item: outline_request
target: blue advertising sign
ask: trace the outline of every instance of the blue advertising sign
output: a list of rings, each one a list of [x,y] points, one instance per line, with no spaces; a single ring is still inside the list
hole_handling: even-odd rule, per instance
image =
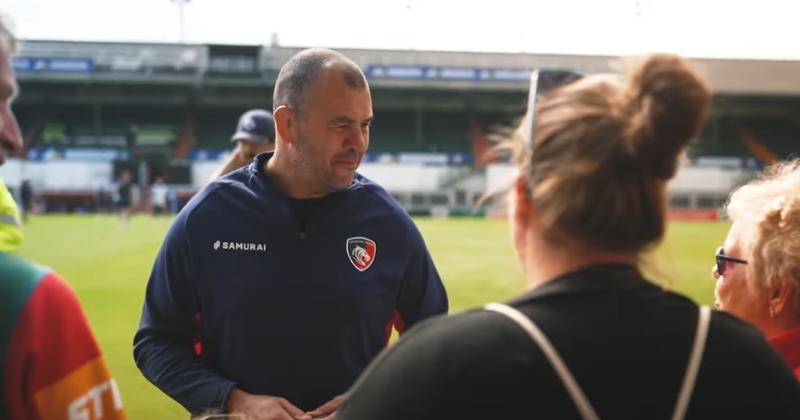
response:
[[[365,73],[368,78],[373,79],[416,80],[441,80],[474,81],[529,82],[530,69],[473,68],[469,67],[435,66],[389,65],[371,65],[366,68]]]
[[[458,166],[467,165],[471,165],[473,161],[471,155],[467,153],[441,153],[419,152],[383,152],[381,153],[367,153],[364,157],[363,162],[389,164],[396,163],[413,164],[436,165],[453,165]]]
[[[223,159],[225,154],[230,153],[227,151],[212,150],[200,149],[194,149],[189,152],[189,159],[193,161],[215,161]]]
[[[44,147],[46,148],[33,148],[28,150],[27,157],[29,161],[54,161],[58,160],[75,161],[110,161],[118,159],[128,159],[129,155],[126,150],[116,149],[84,148]]]
[[[94,71],[94,63],[92,59],[88,58],[58,58],[36,57],[14,57],[12,60],[13,69],[17,72],[55,72],[78,73],[90,73]]]

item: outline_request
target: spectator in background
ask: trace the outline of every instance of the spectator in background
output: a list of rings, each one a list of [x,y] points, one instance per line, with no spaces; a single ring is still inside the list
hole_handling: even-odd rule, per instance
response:
[[[717,308],[727,311],[754,325],[765,335],[794,371],[800,381],[800,158],[768,168],[760,177],[733,192],[726,207],[729,217],[733,222],[724,244],[716,253],[716,263],[712,270],[712,275],[716,280],[715,296]]]
[[[125,419],[125,414],[116,384],[109,372],[85,317],[73,292],[59,276],[48,268],[29,262],[13,254],[22,239],[16,205],[3,184],[0,188],[0,377],[2,384],[0,391],[0,418],[7,419]],[[6,154],[18,151],[21,147],[21,134],[9,105],[17,90],[9,57],[14,52],[15,41],[4,22],[0,19],[0,146],[0,163],[4,162]]]
[[[175,191],[170,190],[167,195],[167,204],[168,212],[174,214],[178,213],[180,210],[178,197]]]
[[[129,127],[127,132],[125,136],[126,148],[129,154],[129,156],[133,157],[137,156],[136,150],[139,130],[138,126],[135,124],[131,124]]]
[[[164,175],[159,175],[151,187],[151,200],[153,215],[167,214],[168,209],[168,198],[169,190],[164,181]]]
[[[20,186],[20,195],[22,214],[22,219],[26,224],[28,221],[28,215],[32,212],[33,206],[33,190],[29,179],[24,179]]]
[[[329,415],[337,409],[343,393],[367,364],[387,344],[392,327],[401,332],[428,316],[445,313],[448,306],[444,288],[421,236],[410,217],[384,189],[355,172],[368,147],[372,110],[371,95],[364,73],[350,59],[332,50],[312,49],[295,54],[279,71],[273,101],[277,132],[275,153],[260,153],[254,163],[210,183],[190,201],[174,221],[157,256],[147,286],[141,321],[134,339],[134,355],[137,365],[148,379],[194,414],[210,409],[262,419],[306,419]]]
[[[241,115],[236,130],[230,141],[236,143],[236,147],[228,156],[220,168],[212,174],[213,180],[252,162],[255,156],[261,153],[273,150],[275,146],[275,131],[272,113],[262,109],[252,109]]]
[[[131,174],[128,170],[123,170],[119,177],[115,196],[117,209],[121,226],[127,225],[131,209],[132,201],[132,179]]]
[[[518,173],[510,195],[512,239],[530,291],[508,303],[421,324],[376,359],[349,393],[336,419],[433,419],[582,418],[586,419],[743,418],[800,419],[800,390],[789,369],[755,329],[729,315],[700,308],[689,299],[648,282],[637,267],[641,254],[662,239],[665,230],[666,182],[674,176],[680,154],[703,126],[710,96],[705,85],[680,57],[654,54],[637,65],[626,82],[599,76],[582,78],[543,96],[535,108],[535,119],[527,118],[513,143]]]

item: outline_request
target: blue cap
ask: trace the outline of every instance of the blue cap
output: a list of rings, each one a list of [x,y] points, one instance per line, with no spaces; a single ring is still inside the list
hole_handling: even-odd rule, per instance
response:
[[[236,131],[231,138],[232,143],[239,140],[244,140],[256,143],[274,142],[275,136],[274,121],[271,112],[261,109],[254,109],[246,112],[241,116],[238,122]]]

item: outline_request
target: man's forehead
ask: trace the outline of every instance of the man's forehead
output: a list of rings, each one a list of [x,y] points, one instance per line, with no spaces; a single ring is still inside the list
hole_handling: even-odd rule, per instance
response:
[[[347,116],[349,114],[338,110],[359,108],[362,109],[361,115],[365,112],[372,115],[372,101],[370,91],[366,88],[359,89],[340,84],[336,85],[332,84],[319,84],[308,91],[304,102],[313,107],[322,107],[326,108],[333,113]],[[364,115],[355,116],[351,115],[352,118],[361,119],[367,117]]]
[[[362,116],[358,120],[355,116],[351,116],[343,114],[338,114],[329,119],[329,123],[337,124],[338,123],[356,123],[371,122],[374,118],[371,112],[367,115]]]

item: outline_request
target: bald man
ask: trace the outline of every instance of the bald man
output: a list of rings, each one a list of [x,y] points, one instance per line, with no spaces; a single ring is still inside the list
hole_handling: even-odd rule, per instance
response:
[[[331,50],[313,49],[300,52],[283,65],[276,83],[273,100],[276,135],[275,152],[260,154],[253,163],[207,185],[180,213],[166,237],[150,275],[140,326],[134,340],[134,358],[145,376],[193,413],[211,410],[244,414],[254,419],[306,419],[329,416],[337,409],[343,393],[378,352],[386,346],[392,327],[401,332],[424,318],[448,312],[447,296],[421,235],[407,214],[383,188],[355,172],[366,153],[373,116],[370,90],[362,70],[347,57]]]

